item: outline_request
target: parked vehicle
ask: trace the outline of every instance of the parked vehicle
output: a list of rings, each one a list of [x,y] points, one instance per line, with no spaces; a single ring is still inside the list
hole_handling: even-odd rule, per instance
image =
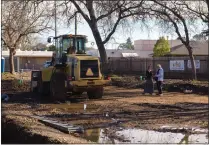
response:
[[[51,63],[51,61],[47,61],[43,64],[44,68],[45,68],[49,67]]]

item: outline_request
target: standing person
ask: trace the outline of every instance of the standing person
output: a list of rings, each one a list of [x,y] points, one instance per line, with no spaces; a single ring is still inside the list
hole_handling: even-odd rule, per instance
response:
[[[151,69],[151,65],[149,65],[147,70],[146,73],[146,80],[143,94],[148,93],[152,95],[154,92],[153,76],[153,74]]]
[[[164,79],[164,71],[161,65],[159,64],[157,65],[158,69],[158,70],[155,76],[156,78],[157,83],[158,95],[162,96],[163,95],[162,91],[162,87]]]
[[[52,55],[51,66],[54,66],[55,65],[56,57],[56,53],[54,51]]]
[[[76,52],[76,50],[74,46],[70,46],[67,50],[67,54],[75,54]]]

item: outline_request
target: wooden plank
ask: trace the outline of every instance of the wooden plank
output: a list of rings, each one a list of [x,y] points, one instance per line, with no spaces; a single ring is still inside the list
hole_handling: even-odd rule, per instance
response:
[[[65,133],[78,132],[84,132],[84,131],[83,127],[79,126],[71,125],[73,124],[61,123],[57,121],[53,120],[52,120],[42,116],[32,116],[30,117],[35,118],[37,119],[41,122],[48,126],[52,127],[61,131]]]

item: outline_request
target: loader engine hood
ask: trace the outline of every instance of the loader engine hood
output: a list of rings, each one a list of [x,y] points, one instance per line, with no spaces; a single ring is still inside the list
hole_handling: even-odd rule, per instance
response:
[[[99,74],[100,70],[99,72],[98,60],[80,60],[80,78],[98,78],[99,76]]]
[[[94,57],[86,55],[78,55],[80,56],[75,55],[73,59],[74,59],[73,63],[75,63],[72,65],[76,66],[73,68],[77,70],[74,71],[78,73],[73,74],[78,77],[76,78],[83,79],[101,79],[102,77],[101,71],[100,68],[100,62],[98,58],[96,57]]]
[[[80,65],[79,64],[80,70],[80,77],[81,79],[90,78],[100,78],[101,74],[100,76],[100,66],[99,59],[97,57],[87,56],[77,56],[78,60]]]

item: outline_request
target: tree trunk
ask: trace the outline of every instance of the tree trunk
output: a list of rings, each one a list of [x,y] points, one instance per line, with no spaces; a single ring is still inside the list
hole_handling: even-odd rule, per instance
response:
[[[96,26],[91,26],[92,31],[97,45],[100,55],[102,63],[108,62],[107,61],[107,56],[105,48],[101,37],[99,31]]]
[[[10,73],[13,74],[14,74],[15,70],[14,67],[14,50],[13,49],[9,49],[9,59]]]
[[[103,73],[107,71],[108,63],[106,51],[102,40],[101,36],[97,27],[97,26],[96,22],[91,22],[90,27],[92,31],[94,37],[99,51],[102,64],[102,71]]]
[[[189,46],[188,45],[189,55],[191,63],[192,71],[192,79],[197,80],[196,71],[196,66],[193,54],[192,48]]]

